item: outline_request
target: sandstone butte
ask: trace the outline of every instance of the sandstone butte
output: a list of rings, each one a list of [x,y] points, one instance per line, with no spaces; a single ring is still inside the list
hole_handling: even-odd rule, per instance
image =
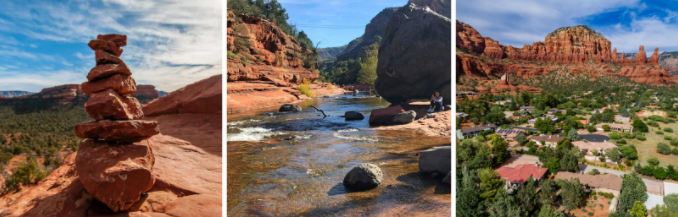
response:
[[[205,105],[221,106],[221,87],[212,84],[220,84],[221,76],[217,75],[187,86],[149,103],[143,108],[144,120],[100,120],[102,127],[118,126],[119,131],[97,131],[88,133],[78,132],[82,136],[110,134],[115,135],[135,134],[141,136],[129,139],[124,137],[84,139],[77,153],[68,154],[62,164],[36,185],[22,187],[19,192],[6,194],[0,197],[0,216],[39,216],[52,217],[71,216],[76,217],[83,216],[221,216],[221,113],[215,109],[204,109]],[[125,128],[126,124],[136,121],[159,128],[161,134],[154,135],[158,129],[135,125],[140,129],[146,129],[146,132],[138,132],[131,128]],[[97,126],[96,121],[82,124],[86,126]],[[104,64],[120,64],[111,62],[100,62]],[[101,37],[111,39],[111,35]],[[105,90],[131,88],[111,88]],[[124,96],[131,97],[131,92]],[[120,45],[122,41],[118,41],[116,45]],[[125,123],[120,125],[114,122]]]
[[[310,50],[303,47],[292,37],[288,35],[272,22],[255,16],[237,15],[232,12],[228,12],[227,18],[228,68],[227,74],[228,88],[228,112],[229,118],[235,118],[253,114],[259,112],[277,110],[281,104],[298,103],[310,98],[296,89],[304,81],[311,82],[310,86],[315,97],[343,93],[343,89],[330,84],[318,82],[319,72],[304,66],[303,56],[309,54]]]
[[[647,84],[660,85],[672,84],[673,82],[669,73],[659,66],[659,50],[655,48],[648,61],[645,55],[644,46],[640,45],[638,54],[635,59],[627,59],[623,53],[618,54],[616,48],[612,48],[610,41],[602,35],[586,26],[576,26],[560,28],[548,34],[543,42],[537,42],[518,48],[503,45],[488,37],[484,37],[470,25],[457,21],[456,44],[458,51],[456,56],[458,77],[485,80],[493,80],[505,75],[509,75],[526,78],[564,69],[572,73],[588,73],[594,77],[604,75],[617,75],[626,77],[635,82]],[[498,84],[482,87],[481,91],[490,91],[497,92],[523,90],[528,87],[514,87],[504,81]]]

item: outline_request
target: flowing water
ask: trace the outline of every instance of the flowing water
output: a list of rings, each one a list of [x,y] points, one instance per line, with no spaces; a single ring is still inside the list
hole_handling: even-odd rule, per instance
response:
[[[321,113],[308,106],[300,113],[268,113],[242,120],[230,120],[227,127],[228,169],[228,216],[450,216],[450,187],[433,178],[418,174],[417,152],[428,148],[450,144],[449,137],[427,137],[411,131],[388,131],[371,129],[368,124],[367,116],[372,109],[388,106],[387,102],[375,97],[340,96],[329,98],[319,98],[311,103],[329,115],[324,119]],[[379,187],[365,192],[347,192],[341,183],[345,174],[353,167],[363,162],[377,164],[384,172],[384,180]],[[342,116],[345,111],[357,111],[366,115],[366,119],[361,121],[345,121]]]

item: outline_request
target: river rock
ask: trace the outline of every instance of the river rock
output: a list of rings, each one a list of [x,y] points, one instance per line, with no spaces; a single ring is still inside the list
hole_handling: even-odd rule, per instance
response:
[[[154,121],[134,120],[120,121],[100,120],[102,121],[97,121],[82,123],[75,126],[75,134],[80,138],[88,138],[114,143],[123,143],[136,142],[150,137],[159,133],[158,124]]]
[[[451,146],[444,146],[440,147],[436,147],[428,149],[419,153],[419,171],[422,173],[432,173],[435,175],[441,175],[449,173],[451,170]]]
[[[299,105],[289,104],[284,104],[279,108],[279,112],[298,112],[302,111],[301,107],[297,106]]]
[[[119,45],[112,41],[99,39],[94,39],[96,40],[91,40],[88,44],[89,47],[94,50],[102,50],[112,54],[118,57],[122,54],[122,50]]]
[[[370,114],[369,120],[369,124],[373,126],[388,125],[394,124],[392,122],[394,116],[405,111],[404,110],[400,105],[394,105],[396,106],[391,106],[386,108],[376,109],[372,110]]]
[[[343,185],[348,189],[354,191],[359,191],[371,189],[376,187],[382,182],[383,178],[383,174],[380,168],[376,165],[368,163],[362,163],[350,170],[343,180]]]
[[[143,114],[140,103],[134,98],[126,97],[122,97],[111,89],[106,89],[104,91],[92,94],[89,99],[85,104],[85,110],[90,116],[96,120],[102,120],[106,119],[113,120],[130,120],[142,118]]]
[[[155,179],[151,171],[155,160],[148,140],[146,140],[131,144],[117,145],[109,145],[105,143],[100,143],[90,139],[86,139],[81,143],[76,156],[76,168],[80,181],[86,190],[98,200],[104,203],[115,212],[129,209],[141,198],[144,193],[151,189],[155,182]]]
[[[395,124],[404,124],[411,123],[415,119],[417,114],[416,113],[414,110],[407,110],[409,111],[402,112],[394,116],[392,121],[394,125]]]
[[[108,77],[116,74],[127,75],[131,75],[131,73],[128,67],[123,63],[119,64],[110,64],[98,65],[91,69],[87,76],[88,81],[93,81],[99,79],[107,78]]]
[[[363,120],[365,118],[363,114],[359,112],[353,111],[347,111],[344,116],[346,121],[357,120]]]
[[[137,89],[135,80],[131,76],[125,75],[116,74],[108,78],[89,82],[82,83],[81,88],[83,92],[89,95],[106,90],[107,89],[111,89],[121,95],[132,95],[136,93]]]

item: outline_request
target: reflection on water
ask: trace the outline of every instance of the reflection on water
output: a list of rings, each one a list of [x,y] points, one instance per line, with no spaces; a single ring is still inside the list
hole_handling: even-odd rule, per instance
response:
[[[325,111],[330,116],[324,119],[314,108],[305,108],[303,112],[282,114],[274,113],[263,114],[249,119],[235,121],[228,125],[228,216],[361,216],[366,215],[397,216],[403,214],[429,216],[436,213],[450,214],[450,186],[443,186],[438,180],[422,177],[418,172],[416,153],[420,150],[449,143],[449,138],[427,137],[408,131],[378,131],[370,129],[367,120],[346,122],[341,116],[348,110],[361,112],[367,117],[372,109],[386,106],[387,102],[374,98],[321,98],[314,102],[315,106]],[[376,189],[364,192],[346,192],[341,183],[345,174],[354,166],[365,161],[379,165],[384,173],[384,182]]]

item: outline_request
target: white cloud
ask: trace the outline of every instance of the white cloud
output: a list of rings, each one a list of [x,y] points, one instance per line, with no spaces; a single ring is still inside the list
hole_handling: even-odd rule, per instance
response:
[[[558,0],[477,0],[472,1],[466,0],[461,0],[457,2],[457,19],[467,23],[473,26],[482,34],[493,38],[503,43],[518,46],[531,43],[535,41],[535,36],[540,36],[540,40],[543,40],[544,36],[555,29],[560,27],[579,24],[576,19],[604,12],[621,7],[630,7],[638,5],[638,0],[603,0],[599,1],[581,0],[562,1]],[[522,35],[528,37],[520,37]]]
[[[171,91],[212,75],[221,73],[221,52],[222,46],[221,33],[221,12],[222,2],[218,0],[194,0],[190,1],[180,0],[101,0],[104,2],[96,2],[84,0],[74,0],[67,3],[42,1],[38,3],[4,3],[3,14],[13,20],[0,20],[0,31],[17,33],[33,39],[71,43],[86,43],[98,34],[111,33],[120,33],[128,35],[128,44],[122,57],[129,65],[137,79],[154,85],[162,90]],[[50,85],[55,82],[45,81],[53,74],[64,73],[63,72],[39,72],[46,75],[35,76],[36,72],[25,72],[32,74],[24,75],[17,74],[17,79],[2,79],[0,83],[4,87],[20,84],[32,86],[41,84]],[[93,53],[78,53],[70,54],[83,61],[75,65],[94,66]],[[85,81],[84,71],[80,77],[69,77],[74,80],[57,79],[65,83],[78,83]],[[23,55],[30,58],[30,54],[13,51],[12,55]]]
[[[652,52],[656,48],[660,48],[660,52],[667,51],[673,51],[678,50],[678,44],[677,44],[674,36],[678,35],[678,29],[674,23],[667,23],[662,19],[655,17],[650,17],[631,21],[631,28],[615,28],[605,35],[612,42],[613,46],[617,47],[620,52],[638,52],[639,45],[643,44],[645,47],[646,53]]]

